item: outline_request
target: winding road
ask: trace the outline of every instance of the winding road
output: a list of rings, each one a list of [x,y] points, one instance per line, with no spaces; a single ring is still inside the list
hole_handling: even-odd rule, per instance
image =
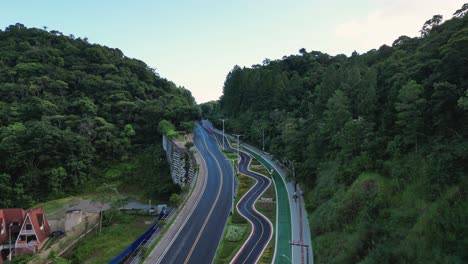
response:
[[[221,151],[214,136],[198,125],[195,130],[195,144],[206,164],[208,174],[206,184],[202,195],[194,210],[178,233],[173,238],[168,248],[164,251],[162,255],[147,259],[146,263],[192,263],[196,264],[203,263],[212,263],[226,224],[232,206],[233,192],[233,174],[231,165],[224,155]]]
[[[272,180],[262,175],[249,170],[249,168],[252,158],[246,152],[239,151],[240,158],[239,167],[239,172],[244,174],[256,180],[255,184],[242,198],[237,205],[238,212],[248,220],[252,226],[252,231],[249,237],[231,262],[232,263],[257,263],[266,247],[271,239],[273,234],[273,227],[271,222],[264,216],[255,209],[255,203],[270,185]],[[238,152],[234,149],[226,142],[228,142],[226,137],[224,141],[226,149],[233,152]],[[219,140],[223,143],[222,136],[218,132],[217,135]]]

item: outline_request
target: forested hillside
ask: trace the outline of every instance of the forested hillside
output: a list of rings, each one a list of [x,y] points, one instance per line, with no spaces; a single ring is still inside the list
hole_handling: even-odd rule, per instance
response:
[[[136,154],[141,156],[139,167],[131,170],[133,183],[139,182],[143,187],[155,189],[158,181],[170,184],[170,179],[160,146],[161,134],[158,130],[159,120],[166,119],[182,129],[190,128],[192,121],[198,119],[199,111],[190,92],[163,78],[141,61],[126,57],[120,50],[89,43],[86,38],[76,38],[72,35],[66,36],[59,32],[26,27],[19,23],[0,31],[0,207],[29,207],[33,202],[81,191],[88,183],[95,184],[99,173],[106,166],[130,159]],[[151,174],[153,184],[145,184],[145,178],[139,178],[138,170],[142,173],[166,173],[166,179]]]
[[[435,16],[424,24],[420,37],[400,36],[391,46],[383,45],[378,49],[359,54],[331,56],[317,51],[308,52],[302,48],[299,55],[286,56],[278,60],[265,60],[262,65],[255,65],[250,68],[235,67],[227,76],[221,101],[202,105],[203,114],[221,125],[217,118],[227,118],[226,130],[242,134],[245,141],[261,146],[264,131],[266,151],[273,153],[279,161],[290,160],[295,168],[297,179],[305,191],[304,197],[309,214],[316,263],[468,263],[468,176],[468,18],[466,5],[453,18],[443,23],[441,16]]]

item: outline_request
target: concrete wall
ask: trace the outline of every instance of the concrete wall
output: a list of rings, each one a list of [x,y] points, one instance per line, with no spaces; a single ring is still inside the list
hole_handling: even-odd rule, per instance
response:
[[[65,232],[68,232],[78,225],[82,222],[82,211],[80,210],[73,210],[75,211],[67,212],[65,218],[65,222],[64,229],[65,227]]]
[[[173,182],[181,186],[190,185],[192,184],[195,177],[196,171],[196,162],[194,158],[193,154],[184,147],[178,146],[174,141],[170,140],[163,136],[163,147],[166,153],[166,157],[170,165],[171,175]]]
[[[58,220],[48,220],[48,222],[52,232],[55,231],[64,230],[65,228],[65,217],[64,219],[63,217]]]
[[[51,231],[63,231],[67,233],[71,231],[83,221],[83,215],[81,210],[73,210],[73,211],[66,212],[65,217],[63,217],[58,220],[49,220],[49,225],[51,229]]]

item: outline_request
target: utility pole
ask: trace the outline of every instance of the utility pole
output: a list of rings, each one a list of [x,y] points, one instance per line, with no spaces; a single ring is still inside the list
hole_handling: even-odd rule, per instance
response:
[[[10,251],[9,256],[9,261],[11,261],[12,255],[12,245],[11,241],[12,243],[11,238],[11,228],[13,225],[13,223],[10,223],[9,228],[9,253]]]
[[[239,137],[243,135],[237,134],[233,135],[236,136],[237,136],[237,153],[240,158],[240,149],[239,151],[240,146],[240,142]]]
[[[294,197],[296,203],[297,201],[297,184],[295,176],[295,170],[293,162],[292,165],[292,170],[293,176],[294,192]]]
[[[13,224],[14,223],[10,223],[10,225],[8,227],[8,231],[10,239],[9,238],[10,244],[10,255],[8,255],[8,260],[11,261],[11,227]]]
[[[218,120],[222,121],[223,125],[223,141],[222,145],[224,146],[222,146],[223,152],[225,149],[225,142],[224,144],[225,140],[225,132],[224,127],[225,121],[229,120],[227,119],[220,119]]]
[[[235,166],[235,161],[233,158],[232,162],[233,168],[233,179],[232,186],[233,184],[232,191],[232,196],[233,194],[232,203],[232,208],[231,213],[233,216],[234,212],[235,195],[235,181],[236,177]]]
[[[264,153],[265,151],[265,141],[264,132],[264,128],[262,128],[262,149]]]
[[[295,169],[293,163],[292,165],[293,178],[294,186],[294,190],[296,194],[297,191],[297,185],[295,175]]]
[[[291,169],[290,171],[289,166],[292,166],[292,180],[294,188],[294,193],[293,197],[295,200],[296,203],[297,201],[297,196],[298,198],[297,191],[297,184],[295,176],[295,172],[294,161],[288,160],[290,159],[283,158],[283,164],[284,164],[286,160],[287,163],[288,171],[291,172]]]

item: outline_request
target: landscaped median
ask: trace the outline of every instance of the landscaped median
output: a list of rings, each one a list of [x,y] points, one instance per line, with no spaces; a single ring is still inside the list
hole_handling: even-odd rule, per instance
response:
[[[257,210],[271,221],[276,228],[277,221],[276,223],[276,189],[274,185],[274,180],[273,182],[263,194],[261,198],[257,202],[255,206]],[[259,263],[272,263],[275,249],[275,239],[271,239],[271,240],[263,253]],[[275,227],[273,230],[273,238],[275,234]],[[263,174],[266,176],[267,174]]]
[[[229,217],[223,236],[223,238],[217,251],[214,263],[220,264],[225,263],[230,263],[236,254],[240,249],[245,242],[249,235],[251,231],[251,226],[244,217],[239,214],[235,206],[234,213]],[[255,180],[243,174],[239,174],[238,178],[238,182],[236,194],[235,199],[235,205],[241,199],[250,188],[252,188],[255,183]]]
[[[250,154],[254,158],[259,161],[262,165],[266,167],[269,172],[274,171],[271,175],[276,187],[277,203],[277,210],[276,243],[277,241],[276,248],[275,257],[274,263],[288,263],[286,259],[291,259],[290,243],[292,235],[291,226],[291,216],[289,204],[289,198],[284,179],[279,174],[273,166],[262,157],[250,149],[243,147],[242,150]],[[285,257],[278,257],[283,256]]]
[[[252,227],[244,217],[239,214],[236,206],[233,213],[228,220],[221,243],[218,249],[214,264],[215,263],[230,263],[247,240],[251,232]],[[276,224],[276,191],[275,187],[272,183],[255,204],[255,208],[272,222]],[[238,181],[235,202],[236,205],[248,191],[252,188],[256,181],[252,178],[241,173],[238,176]],[[272,239],[262,254],[260,259],[260,263],[272,263],[275,246],[275,241]],[[253,159],[249,169],[254,172],[261,174],[268,177],[268,170],[260,163],[254,159]],[[225,150],[225,155],[231,160],[237,161],[238,156]]]

